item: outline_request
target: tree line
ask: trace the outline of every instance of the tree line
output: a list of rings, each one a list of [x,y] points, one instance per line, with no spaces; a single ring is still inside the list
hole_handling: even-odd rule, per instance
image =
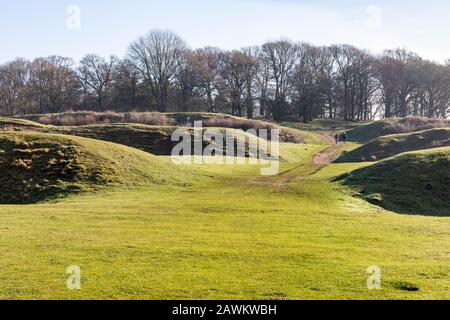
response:
[[[284,39],[268,42],[262,45],[227,51],[211,47],[191,50],[180,36],[170,31],[153,30],[131,43],[124,59],[113,56],[106,58],[89,53],[76,64],[71,58],[55,56],[35,59],[31,61],[19,58],[0,66],[0,114],[7,116],[34,113],[55,113],[69,110],[112,111],[122,112],[137,111],[221,112],[238,116],[270,118],[274,120],[293,119],[307,122],[318,117],[337,118],[347,120],[365,120],[377,117],[395,117],[418,116],[447,118],[450,113],[450,59],[445,65],[423,59],[415,53],[402,49],[387,50],[378,56],[350,45],[315,46],[307,43],[297,43]]]

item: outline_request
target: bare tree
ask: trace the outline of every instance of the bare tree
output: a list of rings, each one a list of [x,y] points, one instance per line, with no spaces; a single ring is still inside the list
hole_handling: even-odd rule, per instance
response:
[[[257,60],[257,68],[255,78],[256,80],[255,85],[255,89],[259,96],[259,102],[260,116],[266,116],[267,112],[268,104],[268,100],[270,96],[269,89],[269,83],[271,79],[271,65],[270,61],[260,47],[256,47],[254,50],[254,54]]]
[[[275,86],[273,99],[269,106],[273,115],[275,120],[279,120],[284,114],[286,112],[287,100],[291,82],[290,80],[296,64],[297,52],[297,46],[290,41],[286,40],[280,40],[278,41],[265,43],[262,47],[262,52],[265,60],[270,63],[271,73],[271,80],[273,80]]]
[[[418,66],[420,59],[416,54],[400,49],[394,50],[386,50],[379,60],[378,65],[378,78],[380,82],[383,96],[383,101],[385,105],[385,117],[397,116],[401,117],[405,117],[411,112],[408,108],[414,97],[413,93],[416,89],[420,80],[417,78],[419,74]]]
[[[374,102],[374,96],[377,90],[379,89],[378,82],[375,77],[374,58],[369,53],[360,50],[356,55],[356,60],[354,65],[353,72],[351,95],[351,120],[367,120],[373,117],[372,107]]]
[[[47,58],[36,58],[29,66],[30,70],[29,91],[30,97],[38,106],[40,113],[54,113],[63,111],[72,106],[76,103],[76,98],[79,85],[75,74],[72,68],[73,64],[72,59],[58,56],[52,56]]]
[[[116,56],[111,56],[108,61],[104,58],[93,54],[88,54],[80,62],[78,69],[77,75],[81,85],[83,87],[85,94],[94,96],[96,103],[96,109],[100,111],[106,111],[107,105],[111,96],[111,89],[113,85],[113,76],[114,70],[120,60]]]
[[[113,110],[129,111],[139,109],[140,100],[140,96],[139,96],[141,80],[140,74],[128,60],[122,60],[124,61],[119,61],[115,69],[113,76],[114,88],[113,86],[114,94],[113,92],[114,97]]]
[[[202,49],[198,49],[192,54],[191,61],[196,72],[198,77],[200,93],[205,97],[208,108],[208,112],[212,113],[217,111],[214,102],[214,97],[217,93],[218,85],[218,79],[220,71],[219,68],[219,63],[220,49],[211,47],[207,47]]]
[[[242,112],[247,96],[244,96],[246,92],[247,86],[246,86],[256,67],[257,63],[255,59],[243,52],[235,50],[235,51],[228,52],[221,54],[220,64],[221,64],[222,91],[225,92],[229,99],[231,106],[231,114],[237,116],[242,116]]]
[[[4,65],[0,66],[0,114],[10,116],[31,111],[29,102],[27,98],[27,94],[29,77],[29,61],[22,59],[17,59]]]
[[[260,62],[257,56],[258,52],[255,48],[251,47],[241,49],[241,52],[245,54],[247,58],[246,61],[244,70],[245,76],[245,105],[247,113],[247,118],[252,119],[254,115],[254,93],[256,85],[257,80],[257,76],[259,68],[259,64]]]
[[[324,116],[324,108],[328,101],[328,89],[330,85],[330,75],[327,66],[331,64],[331,60],[326,60],[327,56],[323,48],[316,47],[303,43],[298,45],[298,61],[293,77],[293,101],[297,114],[305,122],[311,121],[315,117]]]
[[[358,57],[360,53],[359,49],[349,45],[335,45],[330,47],[330,50],[333,56],[335,65],[335,70],[336,80],[341,84],[342,90],[343,101],[342,102],[342,114],[344,120],[351,120],[353,113],[354,101],[352,100],[354,96],[352,91],[353,89],[352,82],[354,75],[355,70]]]
[[[428,61],[421,61],[419,68],[420,75],[419,76],[421,80],[416,87],[416,91],[413,95],[413,114],[428,117],[439,117],[446,118],[450,107],[450,67],[441,65]]]
[[[185,52],[179,60],[179,64],[175,79],[175,86],[178,92],[179,98],[179,110],[186,112],[192,111],[192,102],[193,98],[197,95],[199,86],[201,81],[195,65],[194,59],[194,54],[190,51],[186,50]]]
[[[174,80],[179,63],[187,47],[182,38],[173,32],[169,31],[154,30],[149,32],[146,36],[141,37],[130,45],[128,52],[129,59],[133,64],[141,73],[144,79],[148,81],[153,95],[157,104],[157,110],[161,112],[166,111],[167,107],[168,90]]]

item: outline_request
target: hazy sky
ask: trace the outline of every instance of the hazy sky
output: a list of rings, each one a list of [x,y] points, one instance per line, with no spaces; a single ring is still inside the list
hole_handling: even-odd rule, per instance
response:
[[[153,28],[170,29],[181,35],[191,47],[216,46],[228,49],[257,44],[283,36],[296,41],[305,41],[320,45],[327,45],[335,43],[348,43],[377,52],[387,48],[402,47],[412,50],[429,59],[440,61],[450,58],[450,1],[446,0],[375,0],[371,1],[341,0],[277,0],[184,0],[89,0],[0,0],[0,63],[19,57],[31,58],[56,54],[80,59],[86,53],[95,53],[106,56],[112,54],[123,56],[130,42]]]

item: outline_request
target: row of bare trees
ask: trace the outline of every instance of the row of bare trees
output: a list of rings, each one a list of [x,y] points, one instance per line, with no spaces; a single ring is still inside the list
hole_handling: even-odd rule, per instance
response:
[[[376,116],[389,117],[421,116],[447,118],[450,112],[450,63],[441,64],[425,60],[413,53],[402,49],[388,50],[378,56],[349,45],[335,45],[328,47],[319,47],[304,43],[295,43],[284,39],[238,50],[226,51],[210,47],[193,50],[189,49],[183,39],[173,32],[155,30],[131,43],[125,60],[114,56],[106,58],[91,54],[87,55],[77,65],[69,58],[58,57],[38,58],[32,61],[18,59],[0,66],[0,114],[5,115],[15,115],[28,113],[54,113],[68,110],[117,111],[196,111],[229,113],[238,116],[271,118],[275,120],[290,119],[308,121],[318,117],[340,118],[347,120],[371,119]]]

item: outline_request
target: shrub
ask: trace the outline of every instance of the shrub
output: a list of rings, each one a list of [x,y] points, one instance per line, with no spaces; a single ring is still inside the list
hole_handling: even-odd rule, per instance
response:
[[[48,125],[63,126],[72,126],[89,125],[98,123],[95,114],[91,113],[65,113],[61,114],[50,114],[41,116],[37,122]]]
[[[202,120],[203,127],[212,127],[238,129],[246,131],[250,129],[258,131],[262,129],[280,129],[280,140],[284,142],[300,143],[304,143],[304,138],[300,132],[294,129],[286,128],[270,123],[258,120],[244,119],[223,115],[199,114],[187,115],[175,113],[175,114],[129,112],[130,113],[118,113],[110,111],[105,113],[87,112],[75,112],[74,111],[57,114],[49,114],[40,116],[36,121],[42,124],[58,126],[79,126],[100,124],[123,123],[132,123],[156,126],[193,126],[193,121]],[[269,135],[268,139],[271,139],[269,130]]]
[[[139,113],[134,112],[126,114],[125,115],[124,123],[125,122],[136,123],[149,125],[162,126],[170,126],[174,124],[174,120],[168,117],[164,114],[156,113]]]
[[[101,124],[120,123],[135,123],[160,126],[169,126],[173,124],[173,120],[163,114],[155,113],[138,113],[134,112],[130,113],[117,113],[110,111],[104,113],[86,112],[69,112],[57,114],[50,114],[39,116],[38,122],[42,124],[60,126],[77,126]]]
[[[383,135],[414,132],[414,131],[448,127],[449,125],[448,121],[441,119],[434,119],[415,117],[410,117],[408,118],[404,118],[397,121],[384,128],[383,129]]]
[[[203,121],[203,125],[206,127],[220,127],[238,129],[246,130],[253,129],[257,130],[262,129],[270,129],[276,127],[271,125],[262,123],[258,121],[252,120],[247,120],[232,118],[211,118]]]

